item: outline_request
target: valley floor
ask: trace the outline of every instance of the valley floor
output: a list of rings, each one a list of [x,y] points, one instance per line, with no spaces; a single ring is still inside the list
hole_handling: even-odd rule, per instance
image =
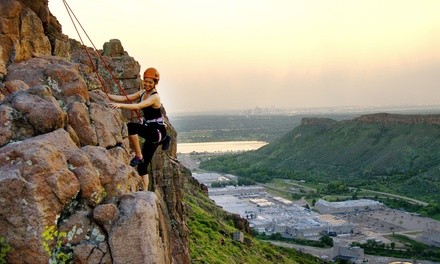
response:
[[[350,244],[353,242],[365,243],[369,238],[387,244],[392,242],[386,237],[391,234],[403,234],[415,240],[422,241],[431,230],[440,230],[440,222],[432,219],[422,217],[399,210],[386,208],[384,209],[366,212],[359,212],[333,215],[334,219],[351,224],[354,228],[354,234],[342,235],[334,238],[335,242],[339,241],[345,244]],[[221,205],[227,211],[240,214],[244,218],[246,218],[246,211],[249,210],[250,198],[238,198],[231,194],[227,194],[220,198],[226,201],[226,203]],[[324,258],[334,258],[333,249],[321,249],[278,242],[272,242],[294,248],[307,253]],[[183,164],[193,171],[198,171],[198,163],[188,155],[181,155],[177,157]],[[370,263],[388,263],[392,261],[405,261],[402,259],[366,255]],[[207,173],[207,178],[215,178],[217,173]],[[419,261],[417,263],[428,264],[434,263],[427,261]],[[303,204],[305,200],[293,201],[297,204]],[[227,201],[230,201],[232,207],[228,208]],[[224,177],[224,175],[217,174],[217,177]],[[277,204],[278,209],[283,207]],[[195,173],[199,175],[204,173]],[[269,194],[268,197],[274,197]],[[320,239],[318,237],[311,239]],[[265,190],[270,193],[269,189]],[[229,199],[227,195],[231,196]]]

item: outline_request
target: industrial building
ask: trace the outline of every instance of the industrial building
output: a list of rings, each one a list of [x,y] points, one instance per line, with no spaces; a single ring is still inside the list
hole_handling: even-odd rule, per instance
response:
[[[290,201],[280,197],[272,197],[267,195],[264,188],[257,186],[249,186],[235,187],[230,186],[223,188],[210,188],[209,195],[216,203],[227,211],[238,214],[243,218],[247,219],[252,227],[259,232],[267,234],[280,233],[282,236],[290,238],[317,238],[330,232],[337,234],[347,234],[353,232],[353,226],[345,221],[335,219],[330,216],[324,217],[320,214],[295,204]]]
[[[384,208],[383,204],[377,201],[367,199],[353,200],[338,202],[329,202],[322,199],[319,199],[315,204],[314,208],[319,212],[325,214],[353,213],[358,212],[378,210]]]
[[[192,175],[198,182],[207,186],[210,187],[212,182],[232,182],[237,180],[237,177],[233,175],[228,174],[208,173],[195,173],[195,171]]]
[[[210,188],[209,191],[209,196],[228,195],[240,196],[251,197],[256,197],[265,196],[267,193],[264,187],[258,186],[225,186],[227,187],[219,188]]]
[[[364,263],[365,254],[364,253],[364,249],[363,249],[359,247],[353,247],[349,245],[345,242],[339,241],[335,241],[334,244],[333,249],[333,253],[334,259],[344,259],[350,261],[350,263]]]

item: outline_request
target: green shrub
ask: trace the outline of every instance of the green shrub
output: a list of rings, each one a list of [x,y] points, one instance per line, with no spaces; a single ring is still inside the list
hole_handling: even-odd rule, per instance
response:
[[[6,264],[6,256],[12,249],[12,248],[7,242],[5,238],[0,236],[0,264]]]

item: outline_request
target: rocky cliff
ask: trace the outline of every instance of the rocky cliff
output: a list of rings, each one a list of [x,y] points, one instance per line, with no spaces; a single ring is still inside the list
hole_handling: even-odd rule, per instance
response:
[[[0,263],[19,263],[189,263],[189,244],[183,201],[183,181],[189,172],[176,161],[176,149],[175,140],[168,151],[157,150],[149,170],[152,183],[149,191],[139,191],[142,187],[139,175],[128,163],[131,156],[126,125],[128,114],[108,107],[108,100],[85,50],[91,51],[92,61],[97,61],[98,54],[62,34],[61,26],[48,9],[47,0],[1,0],[0,5],[0,199]],[[139,88],[139,63],[125,52],[119,40],[110,40],[99,52],[103,57],[116,78],[129,93]],[[109,92],[116,93],[118,89],[104,67],[97,66]],[[168,133],[175,139],[177,135],[166,117]]]

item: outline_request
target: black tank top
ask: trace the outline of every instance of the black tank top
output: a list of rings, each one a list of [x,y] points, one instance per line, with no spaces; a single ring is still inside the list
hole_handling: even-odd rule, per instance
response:
[[[142,109],[144,115],[144,119],[147,120],[152,120],[163,117],[162,116],[161,109],[159,108],[155,108],[151,106],[149,106]],[[141,97],[140,101],[142,101],[142,98],[145,93],[145,92],[141,95],[140,99]],[[149,95],[150,96],[154,94],[157,94],[157,92],[154,92]]]

